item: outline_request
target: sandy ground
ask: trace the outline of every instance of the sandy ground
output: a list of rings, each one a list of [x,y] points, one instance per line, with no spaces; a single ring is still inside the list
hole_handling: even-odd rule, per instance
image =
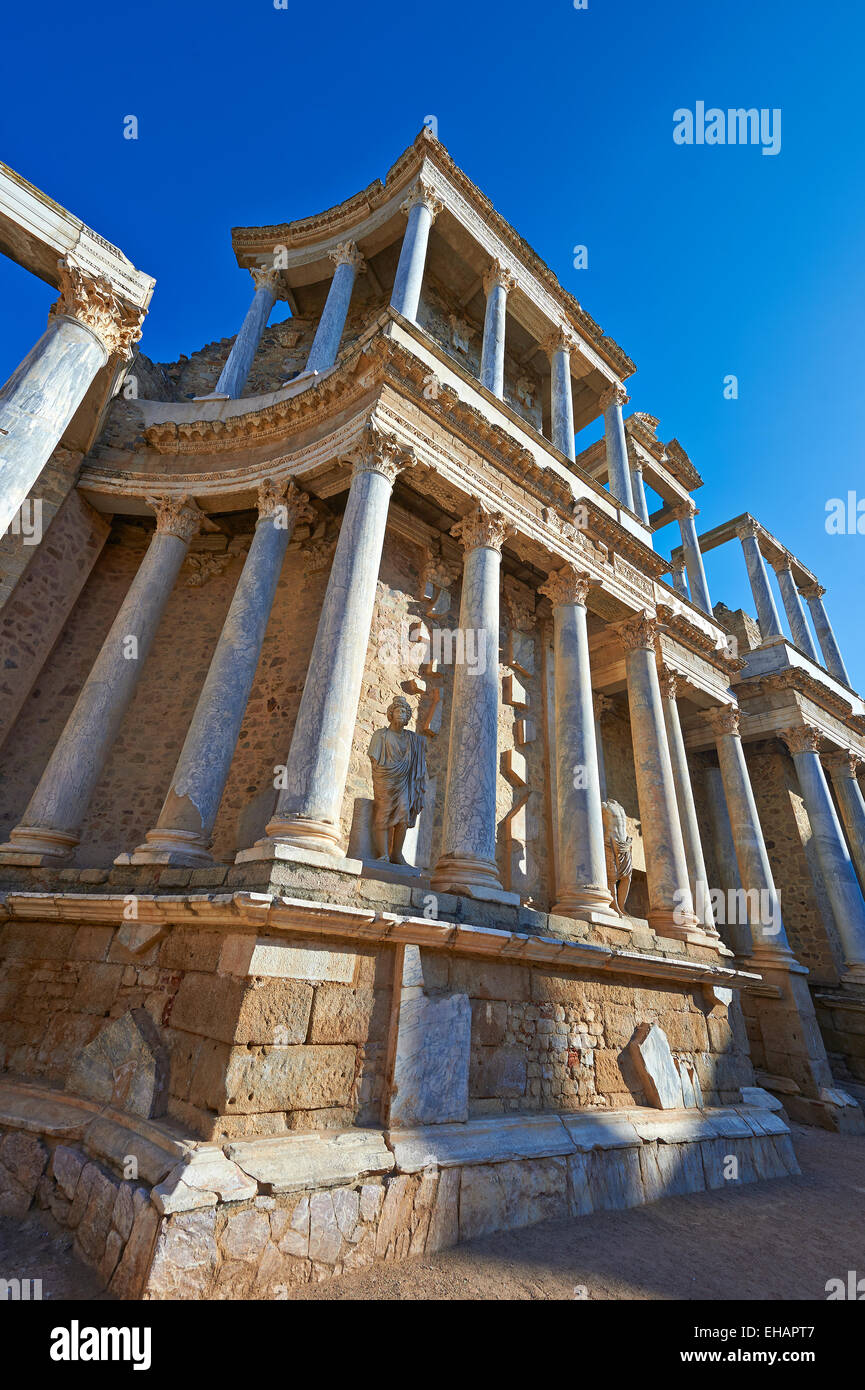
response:
[[[368,1270],[295,1291],[294,1300],[526,1300],[783,1299],[826,1300],[825,1283],[854,1269],[865,1277],[865,1137],[848,1137],[794,1125],[794,1143],[803,1175],[664,1200],[629,1211],[546,1223],[477,1240],[449,1252]],[[97,1276],[73,1255],[71,1237],[40,1211],[21,1223],[0,1220],[0,1275],[42,1278],[44,1299],[99,1299]]]

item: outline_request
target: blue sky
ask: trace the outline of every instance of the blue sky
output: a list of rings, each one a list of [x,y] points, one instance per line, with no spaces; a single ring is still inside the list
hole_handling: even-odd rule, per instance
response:
[[[629,385],[633,407],[659,416],[661,437],[678,436],[706,481],[697,495],[702,530],[748,508],[817,574],[855,685],[865,687],[862,574],[865,536],[826,534],[826,500],[865,490],[861,440],[865,423],[862,82],[863,12],[853,0],[816,5],[800,0],[731,0],[715,4],[658,0],[590,0],[583,11],[568,0],[375,4],[227,3],[70,6],[49,1],[15,9],[4,18],[1,158],[121,248],[158,282],[141,346],[152,359],[169,360],[236,331],[249,300],[249,279],[235,267],[230,227],[287,220],[328,207],[383,173],[431,114],[450,153],[639,366]],[[772,158],[753,147],[674,145],[673,111],[701,102],[718,107],[781,108],[782,151]],[[11,263],[0,259],[0,379],[4,379],[42,330],[53,292]],[[740,552],[733,544],[706,560],[712,598],[753,609]],[[139,140],[123,140],[123,119],[138,116]],[[588,246],[588,269],[573,269],[573,246]],[[655,538],[665,555],[678,537],[670,526]],[[737,375],[739,399],[724,400],[723,380]]]

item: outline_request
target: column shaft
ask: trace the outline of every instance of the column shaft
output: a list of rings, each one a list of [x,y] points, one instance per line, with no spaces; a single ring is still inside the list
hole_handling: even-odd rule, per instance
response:
[[[574,341],[566,334],[558,333],[546,344],[551,366],[551,416],[552,442],[560,451],[573,461],[576,457],[575,436],[570,360]]]
[[[688,575],[690,594],[693,602],[711,617],[713,612],[706,577],[703,558],[697,537],[695,521],[696,509],[692,501],[677,510],[682,544],[682,553]]]
[[[664,671],[661,675],[662,700],[675,789],[693,902],[698,921],[710,934],[716,935],[707,875],[690,773],[678,707],[678,683],[675,673]]]
[[[428,186],[419,181],[409,198],[402,205],[402,210],[407,213],[408,219],[400,253],[391,299],[392,307],[410,321],[416,321],[422,286],[430,231],[434,220],[442,205]]]
[[[691,600],[685,576],[685,569],[683,560],[673,560],[671,563],[671,575],[674,589],[679,595],[687,600]]]
[[[257,666],[285,553],[298,518],[307,519],[312,514],[302,493],[294,487],[265,482],[259,489],[259,521],[186,736],[159,819],[133,854],[131,863],[165,863],[175,865],[201,865],[213,862],[209,844],[226,783]]]
[[[474,666],[459,661],[454,668],[449,750],[441,849],[431,882],[433,889],[482,896],[486,891],[501,892],[495,854],[498,707],[499,703],[499,593],[502,544],[511,531],[502,516],[477,507],[452,528],[452,533],[461,537],[465,554],[459,624],[464,635],[475,632],[478,658]]]
[[[848,687],[852,689],[850,678],[823,602],[824,589],[817,585],[814,589],[802,590],[809,604],[818,640],[823,654],[826,671]]]
[[[598,777],[598,751],[596,740],[585,602],[592,579],[569,566],[553,573],[539,592],[547,594],[553,605],[555,672],[555,740],[559,884],[554,912],[578,918],[597,910],[610,912],[612,900],[607,881],[601,792]]]
[[[865,799],[858,781],[857,770],[862,760],[856,754],[836,753],[826,758],[847,836],[848,843],[861,886],[865,891]]]
[[[747,922],[729,921],[726,909],[726,903],[738,900],[736,896],[742,889],[732,828],[725,795],[722,775],[719,767],[709,766],[703,769],[703,779],[712,833],[712,845],[719,878],[718,886],[725,898],[725,909],[720,915],[721,937],[737,955],[750,956],[752,947],[750,930]]]
[[[755,523],[750,523],[738,533],[742,545],[763,642],[772,637],[783,636],[781,625],[765,564],[757,538],[759,530]]]
[[[789,563],[778,564],[775,571],[794,644],[818,665],[822,664],[809,626],[800,594],[795,582]]]
[[[506,310],[508,293],[514,286],[514,278],[496,261],[483,279],[486,296],[486,306],[480,375],[481,383],[493,394],[501,399],[504,394],[504,373],[506,330]]]
[[[622,505],[633,511],[634,505],[626,438],[621,407],[630,399],[622,386],[616,384],[601,396],[600,403],[604,413],[605,435],[609,491]]]
[[[276,811],[263,839],[237,857],[241,861],[280,857],[280,846],[338,855],[342,853],[341,812],[376,593],[376,586],[393,484],[399,472],[413,462],[413,456],[393,439],[371,426],[354,470],[303,691]]]
[[[88,804],[133,697],[150,648],[178,572],[200,520],[200,512],[181,500],[152,501],[158,512],[157,529],[24,814],[0,853],[5,857],[21,854],[32,856],[27,862],[64,859],[76,848]]]
[[[215,396],[226,395],[233,400],[239,398],[244,388],[264,330],[276,299],[280,273],[272,270],[258,270],[252,272],[256,289],[243,323],[235,339],[214,391]]]
[[[642,465],[632,464],[630,470],[632,493],[635,513],[647,527],[650,523],[647,500],[645,490]]]
[[[814,728],[805,724],[784,731],[783,738],[793,758],[812,832],[826,892],[841,942],[849,979],[865,985],[865,901],[829,790],[819,755],[820,733]]]
[[[337,246],[330,256],[336,266],[321,318],[318,325],[306,365],[306,372],[321,372],[331,367],[336,360],[347,316],[356,275],[363,266],[363,260],[354,242],[345,242]]]
[[[648,922],[661,934],[687,939],[697,935],[701,941],[707,939],[697,929],[669,749],[656,664],[655,645],[657,621],[647,614],[618,625],[624,647],[637,789],[645,852],[649,900]]]

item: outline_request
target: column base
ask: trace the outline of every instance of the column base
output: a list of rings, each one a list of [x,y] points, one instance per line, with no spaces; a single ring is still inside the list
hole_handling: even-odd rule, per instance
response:
[[[714,940],[710,939],[700,925],[694,912],[685,912],[680,908],[672,909],[650,909],[646,916],[649,926],[659,935],[695,944],[715,944]]]
[[[621,917],[613,905],[611,895],[608,890],[591,885],[577,887],[564,887],[551,910],[553,914],[584,920],[608,922],[615,925],[628,925],[626,918]]]
[[[790,973],[808,975],[808,969],[801,965],[787,945],[774,946],[763,943],[752,944],[751,954],[745,959],[745,968],[752,969],[762,974],[766,970],[781,970]]]
[[[208,867],[215,862],[207,844],[198,832],[156,827],[146,832],[145,841],[130,853],[123,853],[114,860],[115,865],[133,865],[152,864],[181,867]]]
[[[22,866],[48,866],[66,862],[71,858],[79,843],[79,836],[48,828],[30,827],[21,825],[14,828],[10,833],[10,840],[0,846],[0,863]]]
[[[859,990],[865,985],[865,965],[859,963],[855,963],[847,966],[845,971],[840,980],[840,984],[842,988],[849,987]]]
[[[343,859],[345,854],[338,827],[332,823],[301,817],[274,818],[266,827],[266,835],[249,849],[241,852],[237,857],[237,862],[252,862],[256,860],[271,860],[282,857],[277,851],[278,846],[317,852],[327,857]]]
[[[497,866],[494,862],[468,855],[443,855],[437,863],[430,880],[431,890],[516,905],[520,903],[519,895],[507,892],[503,888],[498,876]]]

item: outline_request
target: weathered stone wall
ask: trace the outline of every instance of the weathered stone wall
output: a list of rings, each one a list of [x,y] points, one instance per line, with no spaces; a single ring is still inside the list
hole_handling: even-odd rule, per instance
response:
[[[645,866],[645,853],[639,809],[630,722],[628,716],[626,698],[617,697],[614,708],[602,718],[601,722],[606,778],[606,798],[618,801],[624,808],[628,821],[628,832],[632,838],[633,877],[626,907],[629,915],[646,918],[649,905]]]

